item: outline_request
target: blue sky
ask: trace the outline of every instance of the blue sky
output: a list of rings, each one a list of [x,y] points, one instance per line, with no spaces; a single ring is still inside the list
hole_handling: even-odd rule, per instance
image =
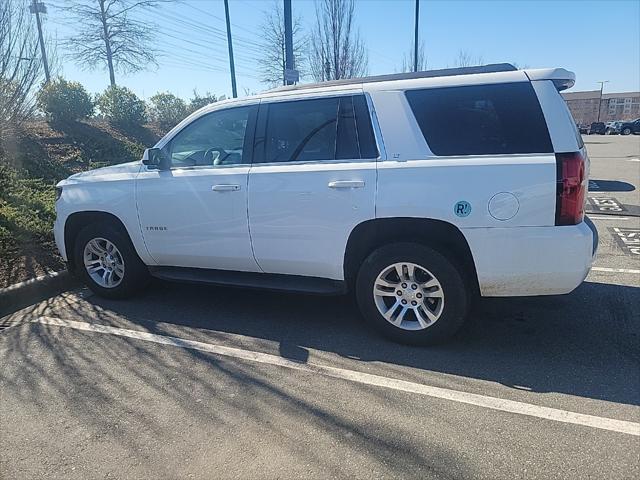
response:
[[[429,69],[453,66],[461,49],[486,63],[515,62],[520,66],[537,67],[561,66],[576,72],[577,82],[572,91],[597,89],[599,80],[609,80],[604,92],[640,91],[640,0],[583,1],[579,0],[444,1],[420,0],[420,35],[425,43]],[[186,0],[162,6],[144,14],[145,20],[156,25],[157,44],[165,52],[158,58],[159,68],[127,76],[117,75],[117,82],[134,90],[138,95],[147,98],[158,91],[168,91],[186,98],[195,90],[230,96],[231,91],[225,35],[223,0]],[[401,68],[403,54],[409,51],[413,33],[414,0],[356,0],[356,24],[368,49],[370,74],[393,73]],[[268,88],[259,81],[255,60],[260,56],[260,27],[264,11],[274,7],[274,0],[229,0],[239,95],[246,91],[257,92]],[[62,73],[66,78],[79,81],[91,92],[102,91],[108,84],[108,73],[100,71],[88,72],[64,57],[64,48],[60,45],[58,54],[62,59]],[[44,0],[50,9],[45,22],[46,33],[59,40],[74,34],[74,24],[56,7],[64,4],[64,0]],[[304,27],[311,27],[315,21],[314,0],[293,0],[293,13],[302,17]]]

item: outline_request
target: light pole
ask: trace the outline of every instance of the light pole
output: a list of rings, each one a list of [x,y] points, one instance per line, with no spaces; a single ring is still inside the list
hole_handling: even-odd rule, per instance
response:
[[[419,24],[419,0],[415,0],[415,14],[414,37],[414,46],[413,71],[416,72],[418,71],[418,46]]]
[[[604,85],[605,83],[609,83],[608,79],[607,81],[601,81],[595,82],[600,84],[600,94],[599,98],[598,109],[597,122],[600,122],[601,108],[602,98]]]
[[[232,88],[232,92],[233,98],[237,98],[236,80],[234,59],[232,39],[230,22],[229,15],[229,7],[228,0],[224,0],[225,14],[227,34],[228,49],[229,55],[230,69]]]
[[[285,66],[284,85],[290,85],[294,83],[287,76],[287,71],[292,72],[294,68],[293,42],[292,37],[292,13],[291,0],[284,0],[284,19],[285,41]]]
[[[40,14],[43,13],[43,14],[48,13],[44,2],[38,2],[35,0],[33,0],[32,5],[29,6],[30,12],[36,16],[36,20],[40,47],[43,64],[44,68],[45,78],[46,83],[49,83],[50,79],[50,74],[46,51],[44,43]]]

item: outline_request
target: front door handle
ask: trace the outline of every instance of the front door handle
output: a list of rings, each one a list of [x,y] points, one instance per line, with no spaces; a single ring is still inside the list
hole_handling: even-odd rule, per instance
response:
[[[365,186],[365,182],[361,180],[347,180],[343,181],[332,181],[328,183],[328,187],[336,189],[337,188],[362,188]]]
[[[236,191],[240,190],[240,185],[236,184],[218,184],[212,186],[212,191],[216,191],[220,192],[225,191]]]

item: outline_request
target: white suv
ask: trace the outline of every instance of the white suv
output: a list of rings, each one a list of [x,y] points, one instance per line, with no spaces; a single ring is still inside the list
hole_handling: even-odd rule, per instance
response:
[[[97,294],[113,298],[127,297],[146,284],[149,275],[167,279],[328,294],[354,292],[364,318],[397,341],[429,344],[450,337],[463,323],[472,297],[565,294],[576,288],[588,274],[597,247],[597,233],[583,212],[588,180],[589,161],[571,115],[558,91],[574,85],[574,74],[563,69],[517,70],[508,63],[488,66],[393,75],[282,88],[256,96],[211,104],[182,121],[139,161],[81,173],[59,183],[55,235],[60,254]]]

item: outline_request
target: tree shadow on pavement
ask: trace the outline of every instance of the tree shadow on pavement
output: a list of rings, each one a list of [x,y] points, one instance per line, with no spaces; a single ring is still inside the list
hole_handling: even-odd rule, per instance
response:
[[[83,459],[100,458],[99,464],[78,469],[74,476],[125,476],[210,478],[226,476],[219,470],[211,470],[212,465],[225,467],[227,472],[249,472],[248,478],[293,476],[343,477],[356,475],[358,464],[344,459],[366,459],[387,475],[422,478],[459,478],[467,475],[465,458],[454,458],[438,444],[425,445],[424,439],[411,435],[410,422],[400,425],[369,417],[367,412],[347,412],[331,390],[314,390],[311,396],[305,382],[278,369],[261,370],[253,364],[233,361],[194,350],[166,348],[151,343],[35,323],[25,324],[30,318],[57,313],[64,318],[82,320],[91,312],[93,322],[123,326],[134,328],[130,318],[115,309],[101,305],[94,296],[84,300],[68,293],[13,316],[23,321],[2,331],[0,386],[3,407],[4,453],[38,451],[44,462],[28,462],[29,455],[15,456],[7,467],[28,476],[38,476],[39,465],[44,464],[46,475],[72,477],[74,473],[63,469]],[[170,296],[166,304],[189,302],[199,295],[227,302],[241,296],[238,290],[189,288],[167,285],[139,301],[157,305],[156,295]],[[160,323],[142,322],[137,327],[148,324],[150,332],[165,333]],[[329,451],[332,445],[342,445],[332,456],[322,455],[318,445]],[[373,398],[382,409],[386,400]],[[359,384],[351,387],[369,395]],[[270,303],[269,295],[261,294],[263,300]],[[215,324],[216,314],[206,316]],[[145,315],[157,315],[147,308]],[[296,302],[310,302],[299,297]]]
[[[7,327],[0,336],[0,399],[3,405],[3,437],[5,452],[37,451],[51,459],[46,475],[70,477],[66,468],[80,452],[89,459],[92,451],[100,458],[99,473],[118,472],[127,476],[186,477],[189,472],[200,478],[210,477],[212,464],[250,477],[307,476],[337,477],[362,474],[348,458],[373,464],[381,476],[456,478],[475,476],[468,459],[436,442],[438,424],[427,425],[417,437],[412,429],[424,417],[411,417],[409,407],[391,421],[386,417],[390,399],[385,392],[348,382],[334,389],[321,386],[340,381],[316,376],[312,383],[307,375],[181,348],[168,347],[138,340],[40,324]],[[141,297],[121,302],[69,293],[36,305],[11,317],[23,323],[44,315],[174,336],[280,355],[299,362],[328,361],[334,366],[367,371],[366,362],[375,362],[375,374],[424,383],[431,372],[449,374],[464,390],[464,379],[480,379],[534,392],[552,392],[631,405],[639,405],[638,348],[640,288],[588,282],[567,296],[481,300],[464,331],[448,344],[429,348],[409,347],[391,343],[365,327],[349,297],[315,297],[155,281]],[[492,430],[482,431],[481,422],[471,435],[459,435],[454,441],[469,452],[484,441],[509,451],[510,437],[498,438]],[[431,422],[459,420],[462,424],[477,422],[474,411],[455,410],[455,417],[427,416]],[[12,463],[18,472],[40,476],[24,454]],[[153,460],[171,457],[189,468],[174,471],[171,462]],[[356,398],[368,409],[352,408]],[[506,463],[505,476],[517,464]]]
[[[279,346],[277,354],[296,361],[306,362],[311,349],[365,362],[383,362],[392,374],[394,366],[424,370],[489,381],[534,392],[552,392],[640,406],[640,378],[629,373],[637,372],[640,361],[640,312],[636,306],[640,304],[640,288],[585,281],[574,293],[563,296],[481,299],[471,315],[468,323],[452,342],[436,347],[413,347],[395,344],[380,336],[361,321],[353,301],[348,297],[318,297],[155,281],[148,292],[138,298],[125,302],[111,301],[92,296],[75,313],[77,320],[110,324],[124,328],[141,327],[153,333],[181,336],[209,342],[228,341],[236,334],[249,338],[243,348],[270,350],[273,341]]]

